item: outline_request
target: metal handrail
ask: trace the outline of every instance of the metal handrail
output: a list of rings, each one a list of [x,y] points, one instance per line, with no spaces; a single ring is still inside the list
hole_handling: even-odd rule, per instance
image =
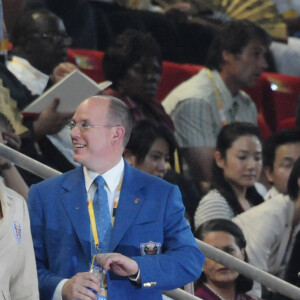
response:
[[[300,300],[300,289],[297,287],[288,283],[283,280],[257,268],[234,257],[201,241],[196,239],[199,248],[205,256],[249,278],[260,283],[265,286],[271,288],[272,290],[295,300]],[[17,151],[12,149],[5,145],[0,144],[0,156],[10,160],[18,166],[44,179],[59,175],[61,172],[53,169]],[[176,289],[172,291],[166,291],[163,293],[175,299],[186,300],[200,299],[180,289]]]

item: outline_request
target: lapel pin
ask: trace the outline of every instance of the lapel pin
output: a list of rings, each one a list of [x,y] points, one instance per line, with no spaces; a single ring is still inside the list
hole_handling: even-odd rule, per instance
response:
[[[134,203],[137,203],[135,204],[139,203],[140,199],[139,198],[135,198],[134,201]]]
[[[75,207],[76,210],[79,210],[79,207]]]

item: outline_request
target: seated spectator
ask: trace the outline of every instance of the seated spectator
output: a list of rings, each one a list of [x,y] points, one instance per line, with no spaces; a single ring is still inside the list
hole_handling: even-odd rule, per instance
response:
[[[48,9],[60,17],[63,21],[66,27],[67,32],[69,33],[72,38],[72,48],[91,49],[97,49],[97,40],[99,33],[103,38],[103,34],[109,34],[104,31],[109,29],[106,25],[104,29],[97,27],[97,20],[91,4],[88,0],[66,0],[62,1],[58,0],[25,0],[25,9],[39,9],[44,8]],[[104,28],[105,23],[103,19],[101,23]],[[96,17],[99,18],[99,13]],[[97,32],[100,30],[100,33]]]
[[[76,68],[75,65],[65,62],[67,58],[67,50],[70,45],[70,39],[67,34],[63,23],[61,19],[51,12],[45,9],[24,12],[20,19],[15,24],[11,38],[13,45],[12,59],[7,62],[8,69],[31,91],[32,95],[40,95],[50,85],[60,80],[67,74],[71,72]],[[73,112],[67,113],[58,113],[57,110],[59,103],[56,99],[52,106],[45,110],[41,113],[39,119],[32,123],[35,138],[39,141],[39,146],[43,155],[45,160],[53,167],[63,172],[71,169],[76,165],[73,161],[72,156],[72,145],[67,131],[64,127],[67,122],[71,117]],[[34,120],[26,118],[26,124],[30,123]],[[19,102],[19,109],[23,109]]]
[[[137,122],[133,128],[130,138],[123,155],[126,161],[131,165],[144,172],[163,178],[167,172],[169,162],[174,167],[174,159],[173,155],[176,148],[176,141],[173,132],[166,126],[162,124],[158,125],[149,120],[142,120]]]
[[[212,169],[213,176],[211,189],[208,194],[201,199],[195,214],[195,225],[196,229],[203,223],[211,219],[230,219],[254,206],[263,202],[263,198],[257,191],[254,185],[260,176],[262,165],[262,146],[260,140],[260,134],[258,128],[251,123],[235,122],[223,127],[218,136]]]
[[[286,129],[275,133],[266,140],[263,144],[263,161],[264,171],[268,181],[271,185],[271,187],[264,197],[265,201],[266,200],[274,199],[279,193],[287,194],[287,184],[290,174],[295,162],[300,155],[300,129]]]
[[[283,278],[285,273],[286,267],[289,260],[296,236],[299,231],[300,225],[300,186],[300,158],[298,158],[294,165],[287,184],[287,195],[280,194],[270,201],[267,201],[235,217],[233,221],[240,226],[244,233],[247,243],[246,250],[249,258],[249,262],[253,265],[276,276]],[[255,292],[259,292],[259,288]]]
[[[150,34],[133,30],[126,30],[123,34],[119,35],[106,51],[103,60],[103,69],[106,79],[113,82],[112,88],[106,89],[102,94],[114,96],[120,99],[130,108],[134,121],[145,119],[150,119],[158,123],[164,123],[173,129],[173,125],[171,120],[159,102],[154,101],[161,78],[162,64],[160,48]]]
[[[16,22],[10,38],[13,44],[12,57],[7,63],[8,69],[30,90],[33,95],[39,95],[43,93],[50,79],[54,83],[58,81],[67,73],[73,71],[76,67],[69,63],[59,66],[64,69],[55,69],[59,64],[67,61],[67,48],[71,45],[71,41],[66,32],[63,22],[57,16],[46,9],[25,11],[17,22]]]
[[[170,114],[175,126],[176,137],[186,159],[192,176],[198,183],[211,180],[211,164],[213,160],[213,154],[218,133],[224,125],[236,121],[250,122],[257,125],[257,110],[254,103],[248,95],[242,91],[243,87],[254,87],[260,75],[268,66],[265,56],[272,38],[261,28],[249,21],[231,21],[225,24],[221,30],[215,35],[207,58],[206,67],[197,74],[174,89],[162,102],[166,112]]]
[[[252,289],[253,281],[238,273],[210,259],[206,258],[202,274],[200,278],[201,285],[199,289],[196,290],[195,295],[204,300],[219,300],[223,299],[248,300],[254,300],[259,298],[244,294],[248,291]],[[231,255],[246,262],[246,252],[245,254],[246,241],[242,231],[236,224],[229,220],[219,219],[213,219],[201,225],[197,231],[195,237],[210,245]]]
[[[194,213],[199,201],[199,196],[196,187],[182,176],[174,171],[174,154],[177,144],[173,133],[165,124],[156,124],[150,120],[142,120],[137,122],[133,128],[129,141],[125,149],[123,156],[128,163],[138,169],[150,174],[163,178],[167,181],[172,183],[178,185],[182,194],[183,202],[186,209],[186,216],[193,229],[193,219]],[[173,169],[168,168],[169,163]]]

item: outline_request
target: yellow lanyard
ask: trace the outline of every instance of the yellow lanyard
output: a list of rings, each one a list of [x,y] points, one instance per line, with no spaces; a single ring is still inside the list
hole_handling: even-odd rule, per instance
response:
[[[210,79],[213,86],[216,99],[218,107],[220,119],[221,119],[222,126],[223,126],[227,125],[227,121],[225,115],[223,105],[222,103],[220,94],[210,70],[206,68],[206,72],[209,78]]]
[[[93,236],[94,240],[95,246],[97,253],[99,253],[99,241],[96,223],[94,211],[93,204],[91,200],[88,200],[88,208],[91,226]],[[120,194],[123,179],[123,175],[118,186],[115,197],[113,205],[112,224],[113,227],[114,223],[116,212],[118,205]]]

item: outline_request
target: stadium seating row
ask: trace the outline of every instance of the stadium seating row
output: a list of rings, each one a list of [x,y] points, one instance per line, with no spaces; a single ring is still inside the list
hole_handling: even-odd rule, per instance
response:
[[[271,133],[284,128],[293,128],[296,126],[295,117],[295,113],[298,96],[300,92],[300,78],[281,74],[264,72],[260,77],[256,87],[246,89],[246,92],[250,95],[257,106],[258,112],[258,124],[264,139],[268,137]],[[189,78],[201,70],[204,66],[196,65],[180,64],[164,61],[163,66],[161,83],[157,95],[157,100],[162,101],[169,92],[176,86]],[[99,51],[78,49],[69,49],[68,54],[68,60],[76,65],[86,74],[97,82],[105,80],[102,68],[102,61],[104,53]]]

